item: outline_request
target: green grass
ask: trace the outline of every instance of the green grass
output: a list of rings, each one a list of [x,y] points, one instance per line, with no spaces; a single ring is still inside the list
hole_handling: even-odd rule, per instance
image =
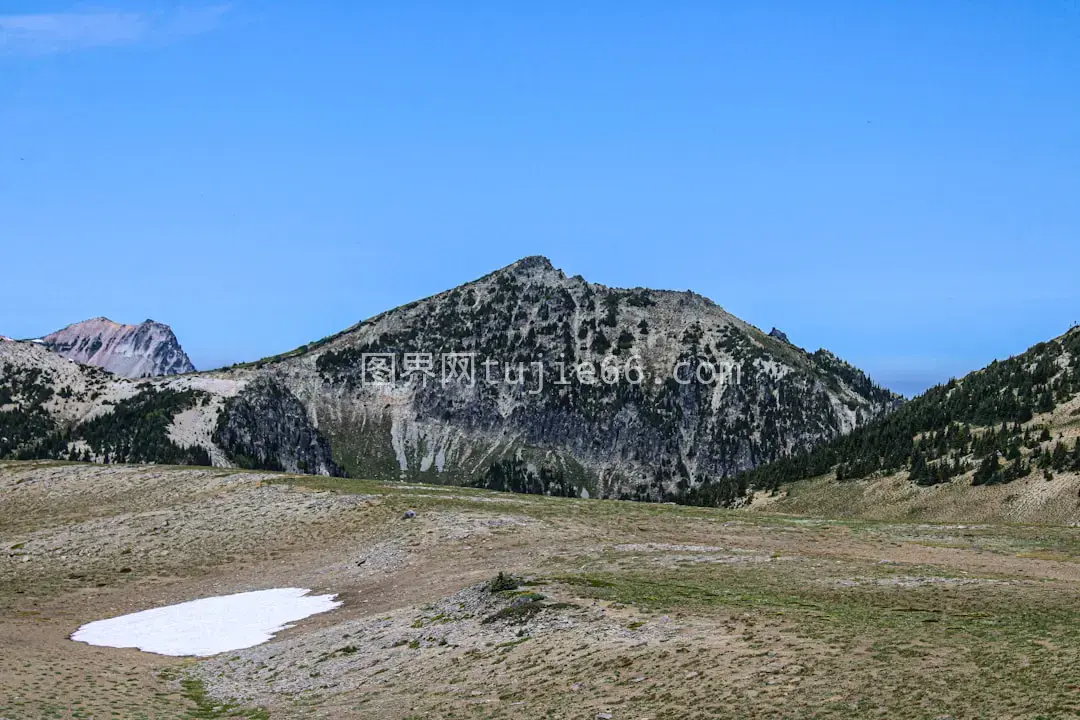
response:
[[[825,656],[822,667],[844,676],[844,655],[866,647],[870,655],[859,662],[883,683],[903,683],[902,675],[909,672],[929,698],[949,687],[979,682],[981,692],[968,696],[988,699],[973,717],[1012,716],[989,700],[995,698],[1022,699],[1046,717],[1079,717],[1080,709],[1077,679],[1080,675],[1080,608],[1071,585],[1063,583],[928,584],[912,587],[875,582],[903,577],[947,576],[934,568],[896,567],[842,563],[812,573],[779,564],[747,568],[701,565],[669,569],[589,572],[560,578],[577,596],[605,600],[654,613],[661,612],[720,620],[743,616],[776,623],[803,640],[822,643],[835,650],[836,657]],[[937,665],[937,678],[923,677],[920,665],[931,660]],[[867,578],[865,583],[845,587],[834,582],[847,577]]]
[[[220,702],[212,698],[208,693],[203,682],[197,679],[188,678],[180,681],[184,697],[193,703],[195,707],[188,711],[188,719],[193,720],[218,720],[224,718],[242,718],[248,720],[270,720],[270,713],[264,708],[245,708],[229,702]]]

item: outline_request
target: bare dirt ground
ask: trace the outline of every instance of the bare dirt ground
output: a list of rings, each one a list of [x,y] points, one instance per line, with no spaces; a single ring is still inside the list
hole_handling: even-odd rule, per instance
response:
[[[841,519],[543,497],[210,469],[11,462],[0,471],[0,718],[635,718],[1080,718],[1080,529],[1067,526]],[[203,660],[164,657],[133,650],[90,647],[67,639],[84,622],[209,595],[295,585],[340,595],[342,608],[300,622],[264,645]],[[488,584],[500,571],[515,577],[500,588]]]

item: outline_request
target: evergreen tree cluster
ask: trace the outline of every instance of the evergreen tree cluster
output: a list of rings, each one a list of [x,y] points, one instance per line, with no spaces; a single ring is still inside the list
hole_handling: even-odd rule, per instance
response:
[[[206,449],[199,447],[180,447],[169,438],[168,430],[176,414],[190,408],[206,396],[197,390],[148,389],[117,403],[112,412],[98,416],[79,426],[74,433],[76,439],[84,440],[96,455],[105,458],[105,462],[174,464],[179,465],[211,465]]]
[[[5,362],[0,371],[0,458],[10,457],[21,448],[55,432],[55,423],[42,405],[53,397],[51,377],[38,367],[21,367]]]
[[[24,407],[41,405],[49,401],[53,396],[54,392],[52,378],[49,373],[38,367],[23,367],[5,362],[0,371],[0,407],[11,404],[16,404]]]
[[[1018,458],[1009,464],[1002,464],[999,455],[995,452],[985,457],[973,475],[972,485],[986,485],[1005,484],[1026,476],[1030,475],[1032,471],[1031,465]]]
[[[505,457],[492,462],[482,479],[471,484],[475,487],[480,487],[492,490],[566,497],[576,497],[578,493],[573,484],[561,469],[543,465],[534,471],[523,459],[512,457]]]
[[[208,452],[200,446],[182,447],[171,441],[168,430],[176,414],[193,406],[206,395],[196,390],[153,389],[144,384],[142,392],[116,403],[111,411],[69,428],[50,427],[48,432],[37,432],[18,448],[2,446],[7,455],[22,459],[44,458],[88,461],[99,459],[105,463],[149,463],[191,465],[211,465]],[[86,447],[80,452],[74,448],[80,440]]]
[[[1031,473],[1032,465],[1056,469],[1075,469],[1068,448],[1061,442],[1045,453],[1042,446],[1051,440],[1049,429],[1028,425],[1037,414],[1046,413],[1080,393],[1080,329],[1074,329],[1062,337],[1034,346],[1024,353],[932,389],[893,412],[809,452],[788,457],[743,473],[740,482],[748,488],[773,490],[786,483],[834,472],[838,480],[861,478],[874,474],[908,470],[913,483],[928,485],[944,482],[974,469],[974,484],[1007,483]]]
[[[1065,442],[1059,442],[1054,445],[1052,451],[1047,451],[1037,455],[1036,466],[1040,469],[1058,471],[1080,471],[1080,438],[1078,438],[1071,452],[1067,448]]]

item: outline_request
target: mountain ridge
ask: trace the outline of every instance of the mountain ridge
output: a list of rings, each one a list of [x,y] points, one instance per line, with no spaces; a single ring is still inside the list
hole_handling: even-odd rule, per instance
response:
[[[737,473],[841,435],[896,407],[901,399],[828,351],[810,353],[766,334],[702,295],[687,291],[612,288],[567,275],[542,256],[530,256],[457,287],[380,313],[340,332],[274,357],[214,371],[157,377],[138,384],[115,379],[107,388],[77,368],[54,366],[41,384],[54,390],[35,421],[52,427],[47,437],[25,439],[8,454],[114,461],[118,458],[185,458],[221,465],[434,482],[534,492],[655,500],[680,499],[703,483],[724,484],[726,501],[739,502],[744,489],[728,481]],[[374,353],[401,369],[407,356],[432,356],[428,374],[400,376],[380,386],[368,381],[366,358]],[[441,361],[453,354],[473,354],[473,384],[454,386],[437,382]],[[136,427],[143,416],[169,416],[169,422],[141,433]],[[519,380],[535,366],[532,385]],[[619,370],[617,381],[608,383],[611,367]],[[640,370],[641,382],[631,382],[633,369]],[[568,367],[573,381],[559,382]],[[116,420],[102,428],[102,416]]]

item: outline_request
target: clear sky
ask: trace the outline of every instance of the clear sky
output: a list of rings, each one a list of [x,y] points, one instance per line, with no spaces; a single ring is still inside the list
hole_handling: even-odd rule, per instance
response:
[[[326,335],[372,314],[462,283],[528,254],[544,254],[565,271],[605,284],[696,290],[765,330],[776,324],[801,346],[829,348],[896,390],[912,393],[1059,334],[1080,316],[1080,7],[1075,0],[637,2],[244,2],[0,2],[0,334],[30,338],[93,315],[134,323],[149,317],[171,324],[200,369],[276,353]]]

